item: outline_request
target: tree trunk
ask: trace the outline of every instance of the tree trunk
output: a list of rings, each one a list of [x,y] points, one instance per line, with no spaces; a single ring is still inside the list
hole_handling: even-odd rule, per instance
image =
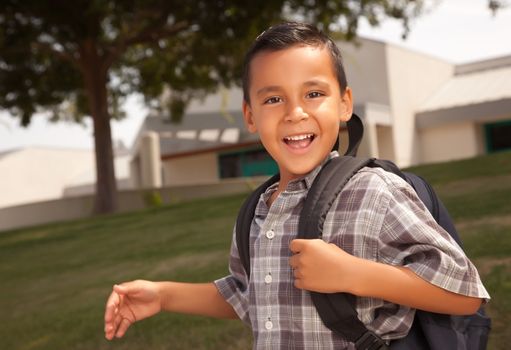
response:
[[[90,112],[93,120],[95,149],[96,171],[96,192],[94,204],[94,213],[100,214],[116,212],[117,208],[117,189],[115,175],[110,119],[108,111],[107,86],[107,79],[108,69],[98,53],[97,46],[93,40],[89,39],[83,42],[80,48],[81,57],[80,58],[83,77],[87,95]]]

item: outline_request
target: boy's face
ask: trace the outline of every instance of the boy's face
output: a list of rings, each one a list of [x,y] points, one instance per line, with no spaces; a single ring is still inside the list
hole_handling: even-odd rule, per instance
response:
[[[276,51],[264,51],[257,54],[250,63],[250,105],[243,102],[243,111],[248,130],[253,133],[258,133],[265,148],[278,164],[282,181],[286,183],[311,171],[324,160],[331,150],[338,137],[340,122],[348,120],[352,113],[352,96],[349,87],[342,96],[328,49],[308,46],[294,46],[287,49]]]

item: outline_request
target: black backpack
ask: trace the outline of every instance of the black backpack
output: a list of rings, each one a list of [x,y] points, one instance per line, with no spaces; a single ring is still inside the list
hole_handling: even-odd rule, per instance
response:
[[[391,342],[390,347],[377,335],[367,329],[358,318],[353,302],[353,296],[345,293],[326,294],[310,291],[312,300],[325,326],[342,337],[354,343],[358,350],[392,349],[397,350],[419,350],[423,349],[440,350],[485,350],[492,321],[486,316],[482,306],[476,314],[468,316],[454,316],[417,310],[411,330],[406,337]],[[298,238],[313,239],[322,237],[323,225],[326,215],[340,192],[352,176],[365,166],[382,168],[401,177],[413,187],[434,218],[453,238],[461,246],[461,240],[446,209],[428,183],[420,177],[414,174],[403,172],[393,163],[387,160],[355,157],[359,145],[363,134],[363,125],[359,117],[354,114],[347,125],[349,137],[349,145],[345,155],[331,160],[323,167],[310,188],[299,219]],[[271,185],[280,180],[277,174],[257,188],[246,200],[239,211],[236,223],[236,241],[241,261],[248,276],[250,275],[249,236],[255,209],[261,195]]]

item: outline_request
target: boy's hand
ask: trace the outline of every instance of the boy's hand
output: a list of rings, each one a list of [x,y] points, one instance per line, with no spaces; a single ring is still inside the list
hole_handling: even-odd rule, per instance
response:
[[[118,285],[114,285],[113,290],[108,299],[105,311],[105,336],[109,341],[115,337],[119,338],[123,336],[131,325],[136,322],[153,315],[161,311],[161,299],[157,283],[148,281],[136,280],[138,281],[129,282]]]
[[[290,259],[290,265],[293,269],[294,276],[295,280],[294,284],[296,288],[325,293],[344,292],[349,291],[350,283],[350,271],[357,258],[347,253],[334,244],[326,242],[320,239],[295,239],[290,244],[290,249],[294,254]]]

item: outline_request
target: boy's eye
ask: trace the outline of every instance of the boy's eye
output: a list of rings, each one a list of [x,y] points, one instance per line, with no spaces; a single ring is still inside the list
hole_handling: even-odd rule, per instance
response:
[[[320,92],[316,91],[312,91],[312,92],[307,93],[307,97],[310,98],[317,98],[323,96],[324,94]]]
[[[273,104],[281,102],[283,100],[279,97],[275,96],[268,98],[264,100],[264,104]]]

